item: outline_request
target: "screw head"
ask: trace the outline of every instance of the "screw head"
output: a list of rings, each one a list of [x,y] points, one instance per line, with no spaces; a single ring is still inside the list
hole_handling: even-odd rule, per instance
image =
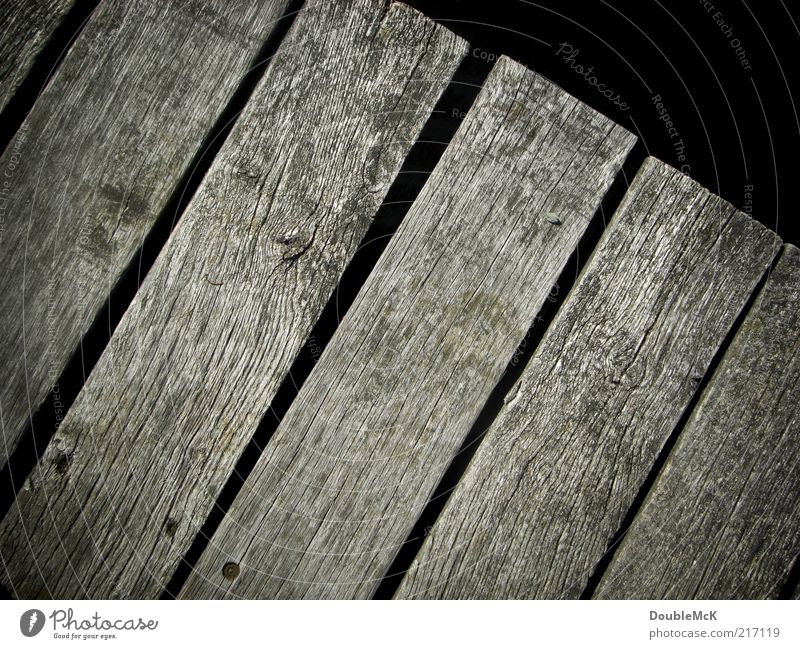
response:
[[[225,579],[232,581],[238,577],[240,573],[240,567],[237,563],[233,562],[227,562],[223,567],[222,572]]]

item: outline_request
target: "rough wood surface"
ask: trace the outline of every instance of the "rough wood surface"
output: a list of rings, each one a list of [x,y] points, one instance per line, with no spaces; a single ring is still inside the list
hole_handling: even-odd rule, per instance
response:
[[[776,236],[665,164],[649,158],[641,169],[581,277],[552,324],[423,545],[396,595],[401,598],[570,598],[579,596],[659,451],[687,405],[711,359],[780,245]]]
[[[0,279],[0,364],[4,373],[0,396],[1,423],[0,464],[13,452],[32,415],[50,394],[57,409],[60,390],[57,380],[125,267],[129,264],[193,158],[287,4],[287,0],[174,2],[107,0],[97,9],[0,160],[3,178],[0,220],[0,256],[4,261]]]
[[[800,547],[800,396],[800,250],[789,245],[725,355],[599,585],[596,596],[602,598],[662,599],[667,598],[692,599],[773,598],[784,584]]]
[[[492,71],[473,107],[274,436],[188,581],[181,597],[364,598],[373,593],[553,285],[634,141],[633,136],[542,78],[505,58]],[[235,581],[225,580],[222,567],[233,560],[242,571]]]
[[[0,35],[0,112],[5,109],[8,103],[18,89],[55,30],[78,0],[3,0],[0,4],[0,24],[2,28]]]
[[[313,2],[305,5],[190,205],[34,474],[30,484],[0,527],[1,551],[11,586],[19,596],[153,597],[160,592],[191,543],[338,280],[419,132],[468,49],[465,42],[407,7],[394,3],[386,14],[383,0],[350,0],[346,2]]]

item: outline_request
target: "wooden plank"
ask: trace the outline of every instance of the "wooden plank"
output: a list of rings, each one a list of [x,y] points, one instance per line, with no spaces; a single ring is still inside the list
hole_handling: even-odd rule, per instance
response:
[[[5,262],[0,279],[0,363],[5,371],[0,393],[3,441],[0,445],[0,462],[5,462],[17,445],[33,413],[50,396],[56,419],[60,418],[58,379],[124,269],[130,264],[143,240],[191,164],[192,160],[278,19],[285,10],[289,0],[252,0],[234,4],[222,0],[183,3],[107,0],[96,11],[0,160],[4,176],[0,234],[0,255]]]
[[[76,0],[4,0],[0,5],[0,23],[3,27],[0,36],[0,113],[4,110],[53,34],[72,7],[76,4]]]
[[[778,248],[777,237],[673,169],[656,160],[646,160],[586,268],[532,358],[423,545],[397,593],[397,598],[570,598],[579,596],[659,451],[687,405],[709,363]]]
[[[181,597],[365,598],[373,593],[553,285],[636,138],[547,81],[504,58],[491,73],[470,112],[322,356],[191,575]],[[222,567],[231,560],[241,567],[236,581],[226,580]]]
[[[353,0],[306,4],[250,101],[45,455],[30,487],[0,527],[0,551],[18,595],[153,597],[161,591],[191,543],[350,259],[413,143],[467,51],[467,43],[407,7],[394,3],[386,15],[383,0]]]
[[[598,587],[597,598],[680,599],[776,598],[800,549],[800,417],[796,406],[800,400],[800,250],[789,245],[725,355]]]

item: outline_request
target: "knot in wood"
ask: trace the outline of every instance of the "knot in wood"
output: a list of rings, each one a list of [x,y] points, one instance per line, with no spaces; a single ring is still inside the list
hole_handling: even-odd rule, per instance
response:
[[[402,142],[381,142],[370,147],[366,154],[362,169],[362,182],[364,190],[371,194],[385,192],[394,180],[395,170],[394,162],[398,156],[402,156]]]
[[[639,355],[636,343],[624,337],[618,337],[617,342],[613,342],[604,360],[605,370],[611,383],[617,385],[623,384],[629,387],[637,387],[644,379],[646,368],[646,361]]]
[[[315,231],[311,233],[296,231],[276,236],[275,241],[279,244],[285,247],[281,255],[282,259],[289,261],[297,259],[309,249],[314,241]]]

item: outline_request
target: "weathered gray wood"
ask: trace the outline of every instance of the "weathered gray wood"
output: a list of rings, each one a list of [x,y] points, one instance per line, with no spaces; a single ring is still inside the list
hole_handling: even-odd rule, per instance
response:
[[[175,2],[107,0],[98,8],[0,160],[3,175],[0,244],[3,272],[0,276],[0,365],[4,371],[0,394],[2,417],[1,463],[13,452],[34,411],[51,395],[56,418],[62,417],[57,380],[124,268],[128,265],[219,116],[289,0]]]
[[[542,78],[503,58],[492,72],[470,112],[319,361],[200,560],[181,597],[364,598],[373,593],[536,314],[635,140],[633,136]],[[235,581],[225,580],[222,567],[233,560],[242,570]]]
[[[759,599],[777,596],[800,549],[800,366],[800,250],[789,245],[725,355],[599,585],[596,596],[602,598]]]
[[[0,112],[5,109],[9,101],[16,92],[45,46],[70,9],[80,0],[3,0],[0,4],[0,22],[2,26],[0,34]]]
[[[465,42],[408,7],[395,3],[386,14],[383,0],[350,0],[306,4],[242,115],[41,462],[30,485],[0,528],[0,551],[18,595],[149,597],[159,594],[190,545],[353,253],[414,141],[468,49]]]
[[[565,598],[578,596],[621,521],[658,452],[689,401],[710,360],[779,247],[778,237],[665,164],[649,158],[641,169],[581,277],[552,324],[423,545],[397,593],[399,598]]]

